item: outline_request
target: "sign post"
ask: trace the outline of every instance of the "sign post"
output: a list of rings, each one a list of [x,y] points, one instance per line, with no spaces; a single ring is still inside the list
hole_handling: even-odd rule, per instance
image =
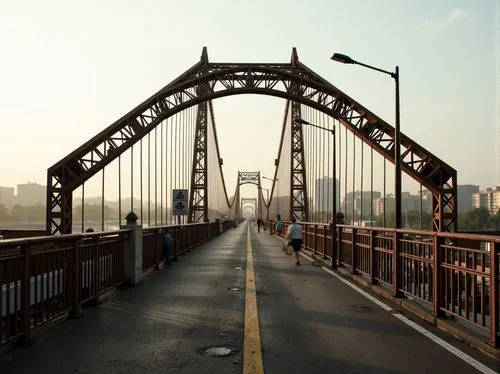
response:
[[[173,189],[173,203],[172,207],[173,211],[173,215],[174,215],[178,216],[177,220],[177,224],[180,224],[180,216],[183,215],[187,215],[188,213],[188,190],[186,189]]]

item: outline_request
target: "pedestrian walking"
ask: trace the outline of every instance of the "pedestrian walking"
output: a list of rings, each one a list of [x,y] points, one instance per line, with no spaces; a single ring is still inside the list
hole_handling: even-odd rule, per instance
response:
[[[296,265],[300,265],[299,254],[300,249],[301,251],[302,239],[302,230],[301,225],[297,224],[295,216],[291,220],[292,224],[288,228],[286,239],[292,246],[296,261]]]
[[[278,235],[281,234],[281,218],[279,214],[278,214],[275,219],[274,224],[274,230]]]
[[[260,233],[260,228],[262,224],[262,219],[259,217],[257,220],[258,233],[259,231]]]

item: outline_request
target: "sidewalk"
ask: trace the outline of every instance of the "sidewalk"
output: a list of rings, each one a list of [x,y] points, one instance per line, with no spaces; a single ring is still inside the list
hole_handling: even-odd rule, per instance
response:
[[[138,287],[119,290],[110,300],[96,307],[85,309],[83,318],[65,322],[38,336],[32,346],[9,353],[0,358],[0,373],[194,373],[242,373],[244,337],[247,235],[247,223],[243,224],[196,248],[165,269],[149,273]],[[334,372],[343,373],[475,373],[474,368],[399,320],[394,314],[400,312],[396,304],[391,311],[384,310],[346,284],[303,257],[300,266],[296,266],[293,257],[282,252],[282,240],[266,231],[259,232],[252,224],[250,231],[264,372],[293,374]],[[493,363],[459,342],[451,342],[458,348],[493,367]],[[218,357],[208,354],[213,347],[221,348],[219,352],[228,356]],[[428,330],[449,341],[450,337],[427,325]]]

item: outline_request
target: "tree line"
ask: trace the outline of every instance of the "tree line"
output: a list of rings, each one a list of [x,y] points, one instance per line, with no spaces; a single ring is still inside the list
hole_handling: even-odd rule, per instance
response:
[[[19,221],[36,222],[45,221],[46,215],[46,208],[44,204],[30,205],[29,206],[15,205],[10,209],[0,203],[0,221]],[[85,219],[88,220],[97,221],[101,220],[102,214],[102,208],[101,204],[85,204],[84,209]],[[106,205],[104,207],[104,219],[109,220],[118,219],[118,211]],[[82,204],[73,206],[73,220],[80,220],[82,212]]]
[[[500,231],[500,209],[495,215],[491,215],[487,209],[483,207],[464,212],[458,215],[458,231]],[[45,221],[46,213],[46,209],[44,204],[24,206],[20,205],[16,205],[9,209],[4,205],[0,204],[0,221],[21,221],[36,222]],[[402,226],[405,228],[415,229],[432,230],[432,216],[430,213],[413,211],[403,212],[402,219]],[[102,217],[102,204],[84,204],[84,210],[85,220],[96,221],[100,221]],[[382,227],[394,227],[394,212],[385,214],[385,220],[383,215],[375,217],[373,226]],[[104,204],[104,221],[118,220],[118,210]],[[311,216],[311,221],[324,222],[331,221],[331,214],[323,212],[314,212]],[[82,204],[73,206],[73,220],[80,220],[82,212]],[[347,215],[344,220],[348,224],[352,221],[351,216]],[[150,211],[151,217],[155,216],[154,206]],[[355,217],[355,221],[359,219],[359,217]],[[126,211],[122,211],[123,216]],[[147,210],[143,211],[146,215]]]
[[[493,231],[500,232],[500,209],[495,215],[491,215],[486,208],[482,207],[458,214],[457,231]],[[432,230],[432,213],[413,211],[408,211],[402,213],[402,227],[412,229],[430,231]],[[392,212],[384,215],[374,216],[373,219],[374,221],[372,226],[379,227],[394,227],[395,219],[395,214]],[[332,218],[330,212],[314,212],[309,219],[313,222],[330,222]],[[344,222],[349,225],[352,221],[352,214],[347,213],[344,218]],[[360,215],[355,215],[354,222],[360,221]],[[364,220],[368,221],[370,217],[364,216]]]

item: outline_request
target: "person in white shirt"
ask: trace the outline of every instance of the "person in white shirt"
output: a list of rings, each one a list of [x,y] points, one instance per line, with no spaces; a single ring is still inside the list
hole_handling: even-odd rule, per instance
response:
[[[297,224],[294,216],[292,219],[292,224],[288,228],[286,239],[292,246],[295,256],[296,261],[296,265],[300,265],[299,256],[299,251],[301,250],[302,240],[302,230],[301,225]]]

